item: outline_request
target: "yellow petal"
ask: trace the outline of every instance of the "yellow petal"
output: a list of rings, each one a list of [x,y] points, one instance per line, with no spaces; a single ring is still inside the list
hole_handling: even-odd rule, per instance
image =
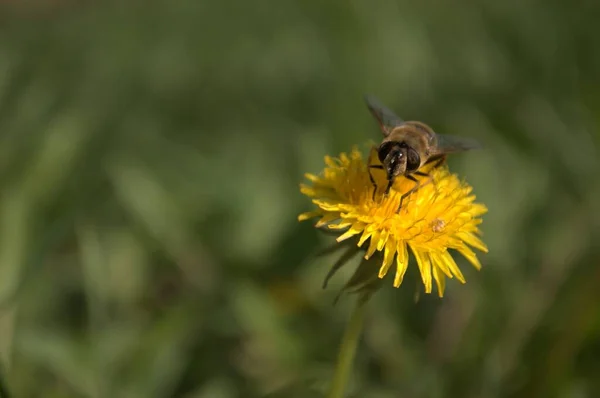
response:
[[[315,227],[319,228],[329,223],[338,219],[339,219],[339,214],[337,213],[326,213],[315,225]],[[333,227],[330,224],[329,228]]]
[[[433,269],[439,268],[441,272],[443,272],[448,278],[452,278],[453,277],[451,272],[447,264],[443,261],[442,257],[442,253],[438,252],[433,252],[429,253],[432,265]]]
[[[340,242],[358,234],[362,232],[364,228],[364,224],[360,222],[357,222],[352,225],[348,231],[341,235],[337,238],[337,242]]]
[[[485,205],[478,203],[474,204],[473,204],[470,210],[470,214],[474,216],[480,216],[488,212],[488,208]]]
[[[328,225],[328,229],[335,230],[340,230],[345,229],[349,227],[354,224],[350,221],[341,221],[339,222],[334,224],[330,224]],[[340,217],[338,213],[332,213],[338,217],[336,218],[333,219],[335,220]]]
[[[397,249],[397,254],[396,258],[397,266],[396,273],[393,285],[396,288],[400,286],[402,282],[408,266],[408,251],[406,245],[404,241],[398,241],[396,251]]]
[[[305,172],[304,177],[312,182],[317,182],[321,179],[319,177],[311,173],[306,173]]]
[[[377,247],[377,244],[379,240],[379,232],[375,231],[372,235],[371,237],[369,246],[366,253],[364,257],[365,259],[369,259],[374,253]]]
[[[416,259],[418,264],[425,289],[425,293],[431,293],[432,289],[432,283],[431,264],[430,259],[427,253],[421,251],[411,246],[411,249]]]
[[[339,157],[340,161],[343,164],[341,165],[348,167],[346,166],[350,164],[350,159],[349,159],[347,154],[345,153],[341,153]]]
[[[364,229],[362,234],[358,242],[357,246],[361,247],[367,239],[371,236],[372,232],[371,233],[368,229]]]
[[[313,197],[317,196],[314,187],[307,186],[303,184],[300,185],[300,190],[302,194],[307,195],[305,196]]]
[[[441,259],[445,264],[454,276],[462,283],[466,283],[465,279],[460,269],[455,262],[450,253],[447,250],[440,255]]]
[[[329,167],[332,168],[337,168],[338,166],[338,165],[335,159],[332,157],[328,155],[324,157],[325,164]]]
[[[478,270],[482,269],[481,268],[481,264],[478,259],[475,253],[469,248],[465,245],[462,246],[456,249],[457,250]]]
[[[445,288],[445,276],[440,270],[438,267],[433,267],[433,276],[436,282],[437,287],[438,291],[438,295],[440,298],[443,297]]]
[[[304,221],[321,215],[321,212],[317,210],[315,211],[307,212],[303,213],[298,216],[298,221]]]
[[[382,231],[381,231],[379,239],[377,243],[377,250],[382,251],[387,241],[389,235],[389,231],[388,230],[384,230]]]
[[[339,212],[342,207],[342,206],[339,201],[338,201],[331,199],[319,199],[321,200],[314,199],[312,202],[316,205],[320,207],[322,209],[326,211]]]
[[[460,232],[456,234],[456,237],[462,240],[469,245],[481,251],[486,253],[488,252],[488,248],[487,247],[478,237],[471,233],[467,232]]]
[[[383,278],[387,273],[393,261],[394,255],[396,252],[396,243],[393,237],[389,237],[386,243],[384,253],[383,263],[379,271],[379,278]]]

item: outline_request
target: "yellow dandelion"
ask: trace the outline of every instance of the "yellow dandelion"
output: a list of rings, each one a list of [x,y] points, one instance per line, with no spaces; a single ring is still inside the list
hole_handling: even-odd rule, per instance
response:
[[[318,217],[316,227],[339,231],[338,243],[351,238],[357,239],[357,246],[365,249],[364,256],[367,260],[379,251],[382,258],[378,273],[379,278],[383,278],[389,271],[395,259],[396,268],[393,286],[400,287],[409,263],[409,247],[417,263],[426,293],[432,293],[432,284],[435,279],[439,296],[443,296],[446,277],[458,279],[461,283],[465,283],[465,278],[450,253],[450,249],[455,250],[467,259],[475,268],[480,269],[481,265],[473,248],[487,253],[487,248],[480,238],[478,226],[482,221],[480,217],[488,211],[484,204],[474,203],[475,196],[471,194],[472,188],[449,171],[447,166],[436,167],[428,166],[422,169],[431,177],[421,177],[421,187],[404,199],[399,213],[400,197],[412,188],[415,183],[403,177],[397,178],[393,188],[386,197],[380,189],[373,198],[373,185],[370,180],[367,165],[358,149],[354,148],[350,154],[343,153],[337,158],[325,157],[326,167],[321,175],[305,174],[311,185],[301,184],[301,192],[311,198],[317,209],[299,216],[300,221]],[[387,182],[385,174],[382,170],[371,170],[372,174],[378,187],[385,187]],[[369,162],[373,164],[379,163],[375,150],[371,150]]]

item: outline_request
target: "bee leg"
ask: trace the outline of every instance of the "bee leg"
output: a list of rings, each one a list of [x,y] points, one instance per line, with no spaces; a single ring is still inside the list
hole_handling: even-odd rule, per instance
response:
[[[419,181],[419,187],[421,187],[428,184],[433,181],[433,177],[431,174],[422,172],[423,171],[416,171],[412,174],[419,176],[420,177],[427,177],[427,180],[424,184]],[[443,160],[441,160],[432,167],[435,168],[442,164]]]
[[[411,175],[406,175],[405,177],[410,180],[416,183],[412,188],[401,196],[399,205],[396,213],[399,213],[402,207],[403,201],[404,199],[416,191],[420,186],[420,182]]]
[[[433,165],[430,170],[433,170],[437,168],[441,165],[443,164],[446,159],[446,155],[444,155],[439,157],[430,159],[424,164],[428,164],[434,162],[435,162]],[[412,174],[422,177],[428,177],[428,181],[424,184],[426,185],[434,180],[430,173],[426,173],[421,171],[416,171]]]
[[[419,171],[417,171],[412,174],[422,177],[427,177],[427,181],[425,184],[421,184],[421,185],[425,185],[432,181],[433,179],[432,175],[431,174]],[[434,168],[437,167],[437,163],[434,167]]]
[[[433,167],[434,169],[438,167],[443,164],[446,159],[446,157],[444,156],[440,158],[439,158],[437,162],[435,163]]]
[[[377,190],[377,185],[371,173],[371,169],[383,169],[383,166],[381,165],[375,165],[372,164],[368,165],[368,172],[370,180],[374,187],[372,199],[374,202],[376,194]]]
[[[429,174],[424,172],[418,171],[417,171],[412,174],[417,175],[421,177],[428,177],[427,180],[427,181],[425,184],[421,184],[419,181],[419,186],[423,185],[427,185],[429,183],[433,180],[433,177]],[[436,165],[435,165],[434,168],[438,166]]]
[[[392,179],[391,178],[388,182],[384,195],[388,195],[391,188],[393,184],[394,180]]]
[[[429,159],[424,163],[427,164],[428,164],[432,162],[435,162],[434,166],[431,168],[434,169],[440,166],[446,160],[446,156],[444,155],[441,156],[437,157],[433,157]]]

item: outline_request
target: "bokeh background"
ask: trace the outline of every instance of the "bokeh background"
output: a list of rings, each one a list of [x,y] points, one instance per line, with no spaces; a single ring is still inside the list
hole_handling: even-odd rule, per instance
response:
[[[340,3],[311,0],[89,2],[40,0],[0,4],[0,372],[13,397],[184,397],[188,398],[321,397],[329,386],[338,347],[354,297],[345,295],[334,307],[333,299],[354,268],[349,263],[324,291],[320,285],[335,256],[315,257],[333,238],[319,234],[309,222],[297,223],[297,214],[313,207],[297,190],[305,172],[319,172],[326,156],[380,139],[380,132],[363,104],[362,93],[374,94],[405,118],[426,121],[440,132],[477,138],[486,150],[453,157],[449,165],[472,185],[479,201],[490,207],[482,226],[490,254],[480,256],[485,267],[479,272],[460,259],[468,284],[450,281],[444,298],[420,294],[418,280],[408,278],[399,290],[388,284],[372,297],[348,395],[352,397],[600,397],[600,27],[597,1],[353,1]]]

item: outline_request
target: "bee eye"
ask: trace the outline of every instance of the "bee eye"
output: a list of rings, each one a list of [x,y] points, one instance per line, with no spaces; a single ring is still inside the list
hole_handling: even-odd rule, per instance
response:
[[[416,171],[420,166],[420,156],[414,149],[410,148],[407,151],[407,170],[410,171]]]
[[[379,160],[383,163],[387,156],[395,145],[395,143],[391,142],[384,142],[378,149],[378,156]]]

